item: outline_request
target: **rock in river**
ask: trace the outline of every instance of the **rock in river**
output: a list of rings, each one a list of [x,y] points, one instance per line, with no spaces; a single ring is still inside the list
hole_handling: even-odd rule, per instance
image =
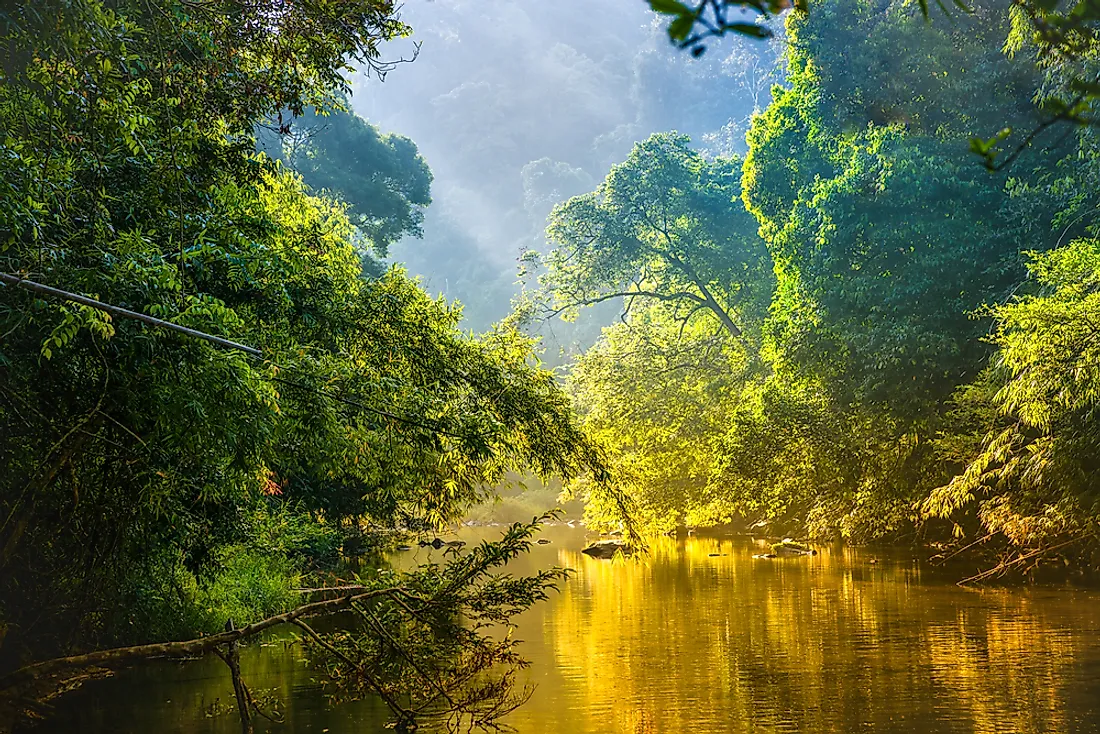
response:
[[[616,553],[620,552],[624,555],[628,555],[632,552],[630,548],[620,540],[602,540],[594,543],[582,550],[582,553],[596,558],[609,559],[613,557]]]
[[[789,538],[785,538],[780,542],[772,545],[772,552],[777,555],[782,557],[799,556],[812,556],[818,553],[807,545]]]
[[[431,547],[436,549],[440,549],[444,547],[452,547],[459,548],[465,546],[466,542],[461,540],[445,541],[439,538],[436,538],[430,541],[423,540],[419,541],[419,547]]]

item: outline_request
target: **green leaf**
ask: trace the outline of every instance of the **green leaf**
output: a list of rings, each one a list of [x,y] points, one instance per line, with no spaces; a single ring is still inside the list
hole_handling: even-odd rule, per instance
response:
[[[695,24],[695,20],[693,16],[689,15],[680,15],[671,22],[668,27],[668,34],[671,40],[676,41],[684,41],[689,35]]]
[[[675,15],[680,16],[689,16],[694,18],[694,11],[683,3],[676,0],[649,0],[649,4],[652,10],[658,13]]]
[[[984,156],[988,153],[994,141],[992,138],[988,140],[975,136],[970,139],[970,150],[975,153]]]
[[[733,23],[725,25],[725,30],[734,32],[743,35],[756,38],[769,38],[774,34],[771,30],[764,26],[753,23],[747,23],[741,22],[739,23]]]

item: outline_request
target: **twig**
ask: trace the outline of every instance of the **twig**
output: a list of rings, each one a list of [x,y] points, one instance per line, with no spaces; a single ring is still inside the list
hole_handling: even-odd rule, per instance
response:
[[[412,717],[409,711],[400,705],[369,672],[363,664],[355,662],[324,639],[303,621],[296,619],[293,623],[304,631],[313,641],[335,657],[343,661],[366,679],[369,684],[402,721],[409,721]]]
[[[941,564],[975,546],[988,540],[996,534],[991,532],[985,536],[974,541],[956,550],[950,554],[945,556],[933,557],[937,562]]]
[[[1005,562],[1003,561],[995,567],[981,572],[956,583],[959,587],[975,581],[981,581],[998,574],[1002,575],[1007,572],[1009,568],[1037,556],[1048,552],[1053,551],[1078,541],[1087,536],[1078,536],[1057,545],[1046,548],[1040,548],[1020,556],[1010,561]]]

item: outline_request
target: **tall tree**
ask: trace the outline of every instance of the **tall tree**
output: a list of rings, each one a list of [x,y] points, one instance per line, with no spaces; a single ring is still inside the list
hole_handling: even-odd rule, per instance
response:
[[[257,132],[260,148],[299,174],[313,190],[335,196],[347,205],[349,216],[365,237],[376,255],[385,258],[391,245],[405,236],[419,237],[423,234],[424,208],[431,204],[432,173],[413,141],[401,135],[380,133],[377,128],[351,111],[333,110],[321,115],[313,107],[300,117],[260,127]]]
[[[549,300],[548,311],[556,315],[613,299],[623,299],[629,311],[636,301],[657,300],[678,305],[679,318],[686,323],[699,312],[709,313],[731,337],[741,337],[748,320],[759,317],[760,291],[768,292],[770,280],[767,254],[752,219],[740,202],[739,159],[706,160],[690,148],[686,137],[673,134],[657,134],[636,146],[625,162],[614,167],[595,193],[572,198],[552,211],[546,239],[553,248],[543,259],[531,252],[527,259],[545,270],[538,279]]]

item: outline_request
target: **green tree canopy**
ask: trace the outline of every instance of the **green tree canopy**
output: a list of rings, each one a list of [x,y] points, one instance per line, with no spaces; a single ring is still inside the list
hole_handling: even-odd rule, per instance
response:
[[[943,453],[965,467],[952,481],[932,492],[921,507],[927,517],[948,518],[969,526],[976,516],[984,533],[1003,536],[1025,550],[1040,550],[1060,543],[1087,540],[1092,545],[1100,509],[1097,409],[1100,404],[1100,379],[1095,318],[1100,308],[1100,242],[1084,238],[1047,253],[1033,253],[1028,267],[1034,279],[1020,299],[993,308],[996,325],[990,340],[999,349],[986,371],[957,395],[956,431],[942,439]]]
[[[707,161],[689,147],[687,137],[671,134],[658,134],[637,145],[625,162],[613,168],[596,192],[571,199],[552,212],[546,238],[553,248],[539,264],[546,269],[539,281],[551,302],[552,313],[563,313],[612,299],[624,298],[628,310],[638,300],[658,300],[678,305],[681,320],[686,323],[698,312],[708,312],[732,336],[742,336],[748,320],[759,317],[760,289],[769,290],[767,255],[751,218],[740,203],[739,159]]]

